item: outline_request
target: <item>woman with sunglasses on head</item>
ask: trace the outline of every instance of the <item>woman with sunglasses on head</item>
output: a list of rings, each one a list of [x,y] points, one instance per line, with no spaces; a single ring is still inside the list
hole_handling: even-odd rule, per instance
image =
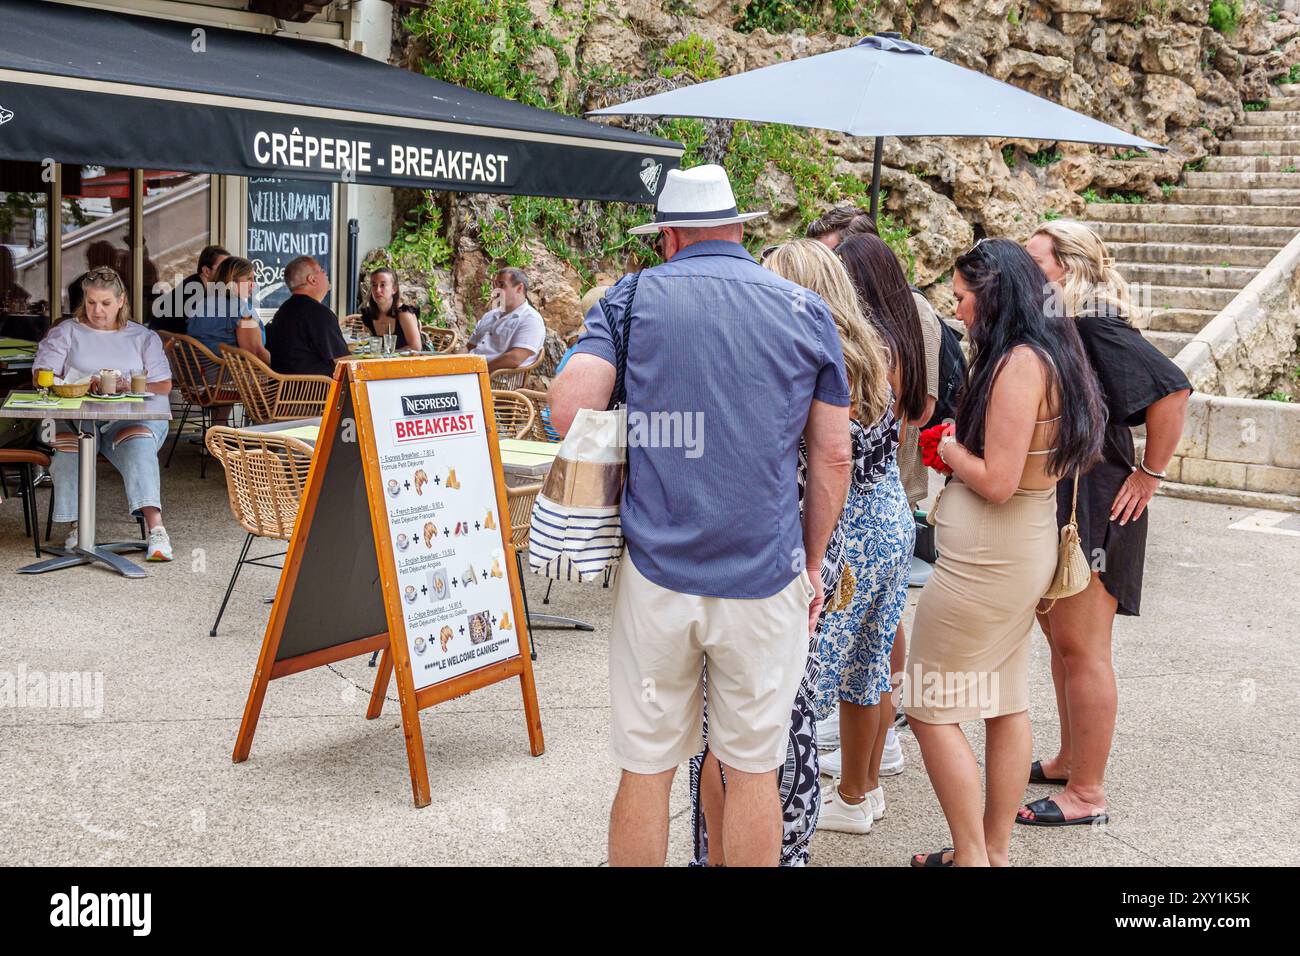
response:
[[[968,378],[959,400],[955,429],[939,441],[937,454],[953,475],[934,510],[941,557],[919,599],[906,673],[905,710],[951,832],[953,848],[913,857],[912,866],[1009,866],[1009,840],[1028,775],[1033,743],[1027,714],[1029,639],[1037,605],[1053,579],[1057,562],[1056,485],[1060,479],[1088,469],[1098,459],[1105,417],[1097,382],[1072,322],[1049,309],[1046,278],[1025,249],[1007,239],[983,240],[956,261],[953,282],[958,318],[969,330],[972,352]],[[980,764],[959,724],[977,718],[985,722],[984,799],[980,797]]]
[[[1134,311],[1126,281],[1115,271],[1103,241],[1082,223],[1060,220],[1040,226],[1025,247],[1054,286],[1059,311],[1072,318],[1091,365],[1099,379],[1108,415],[1100,461],[1080,477],[1077,516],[1081,546],[1095,572],[1084,591],[1058,601],[1038,619],[1048,640],[1060,723],[1060,750],[1050,759],[1030,764],[1030,783],[1066,785],[1060,794],[1033,802],[1020,810],[1016,821],[1025,825],[1056,826],[1085,823],[1106,812],[1104,773],[1113,737],[1118,695],[1112,663],[1112,631],[1116,614],[1136,616],[1139,612],[1147,530],[1147,507],[1180,440],[1191,386],[1183,372],[1129,323]],[[1058,486],[1058,525],[1065,525],[1070,515],[1066,484]],[[1146,425],[1146,445],[1141,459],[1136,457],[1131,427]]]
[[[81,301],[72,319],[53,327],[38,346],[32,370],[48,369],[61,378],[69,376],[74,369],[86,374],[112,368],[119,372],[116,392],[129,391],[132,372],[143,369],[149,392],[165,396],[171,392],[171,370],[158,334],[130,319],[130,307],[123,282],[115,270],[101,266],[88,272],[80,282]],[[145,521],[148,537],[145,557],[151,561],[171,561],[173,548],[162,522],[158,452],[167,435],[167,421],[99,421],[90,424],[99,430],[99,449],[123,477],[129,511]],[[79,482],[76,435],[70,430],[56,432],[50,471],[54,481],[54,521],[76,522]],[[70,549],[77,546],[77,527],[74,522],[64,546]],[[96,374],[92,377],[92,391],[99,392],[103,384]]]

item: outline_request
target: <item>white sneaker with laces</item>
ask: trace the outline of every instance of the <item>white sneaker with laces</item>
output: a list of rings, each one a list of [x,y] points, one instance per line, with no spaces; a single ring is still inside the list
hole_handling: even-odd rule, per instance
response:
[[[825,719],[816,722],[816,739],[819,750],[832,750],[840,746],[840,713],[838,707]]]
[[[173,552],[171,543],[167,532],[162,525],[158,525],[149,531],[146,550],[146,561],[167,562],[173,560]]]
[[[838,780],[834,787],[828,788],[823,787],[821,791],[822,804],[817,825],[818,829],[844,833],[863,834],[870,832],[873,821],[873,815],[870,799],[865,799],[857,804],[846,803],[841,797],[838,790]]]
[[[879,772],[883,776],[888,776],[901,774],[905,766],[905,756],[894,728],[888,730]]]
[[[885,813],[886,807],[883,786],[879,786],[874,790],[866,794],[866,803],[870,805],[872,817],[874,821],[878,821],[882,819]]]

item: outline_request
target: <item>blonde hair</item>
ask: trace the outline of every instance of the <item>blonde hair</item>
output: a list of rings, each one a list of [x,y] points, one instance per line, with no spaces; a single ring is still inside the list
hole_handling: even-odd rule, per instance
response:
[[[85,301],[85,293],[91,289],[112,289],[123,299],[116,318],[115,328],[119,330],[125,328],[131,319],[131,307],[124,283],[119,274],[113,268],[101,266],[88,271],[80,282],[83,297],[74,314],[75,321],[82,324],[88,324]]]
[[[1056,220],[1041,224],[1033,235],[1045,235],[1051,241],[1053,254],[1061,266],[1064,274],[1060,284],[1067,315],[1077,315],[1081,311],[1109,304],[1125,319],[1133,319],[1135,308],[1127,281],[1114,269],[1113,260],[1101,238],[1083,223],[1069,220]]]
[[[850,389],[851,407],[859,420],[869,424],[877,421],[890,404],[888,375],[889,357],[885,342],[867,319],[864,306],[844,266],[837,256],[822,243],[814,239],[796,239],[776,248],[764,260],[765,266],[785,278],[818,294],[827,303],[839,332],[846,373]]]

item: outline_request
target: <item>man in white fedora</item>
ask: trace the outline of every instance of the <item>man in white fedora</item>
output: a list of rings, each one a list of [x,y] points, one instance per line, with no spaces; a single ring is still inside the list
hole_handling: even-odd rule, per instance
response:
[[[822,598],[818,569],[846,496],[850,466],[848,391],[838,333],[823,299],[761,267],[741,245],[742,223],[765,213],[739,213],[725,169],[705,165],[668,173],[653,222],[631,231],[656,235],[663,264],[621,279],[585,316],[586,331],[550,392],[553,426],[565,434],[580,408],[607,409],[614,388],[617,362],[609,328],[630,312],[625,380],[629,421],[627,477],[621,502],[625,549],[618,571],[610,651],[611,753],[623,772],[611,814],[608,856],[612,865],[662,865],[666,858],[670,785],[678,765],[702,749],[703,672],[708,671],[709,747],[725,769],[726,789],[719,857],[729,865],[776,865],[783,824],[776,772],[785,760],[791,712]],[[634,422],[697,422],[702,430],[688,443],[654,428],[639,438]],[[810,463],[801,523],[796,478],[799,437],[807,439]]]

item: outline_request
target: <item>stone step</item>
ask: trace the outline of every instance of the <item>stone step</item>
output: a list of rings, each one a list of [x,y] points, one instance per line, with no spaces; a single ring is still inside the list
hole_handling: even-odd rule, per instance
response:
[[[1264,188],[1217,188],[1181,187],[1171,191],[1168,198],[1169,202],[1188,204],[1237,206],[1244,205],[1279,206],[1300,205],[1300,188],[1292,189]],[[1240,175],[1230,173],[1200,175]]]
[[[1257,270],[1267,264],[1279,252],[1278,248],[1271,246],[1197,244],[1192,242],[1164,241],[1138,242],[1108,241],[1108,249],[1117,263],[1161,263],[1179,265],[1247,266]],[[1119,265],[1120,271],[1127,277],[1125,266]]]
[[[1248,124],[1239,124],[1231,127],[1226,139],[1241,141],[1293,141],[1300,140],[1300,126]]]
[[[1300,111],[1292,110],[1283,110],[1268,109],[1268,110],[1250,111],[1244,112],[1244,120],[1246,125],[1273,125],[1300,126]]]
[[[1185,172],[1184,177],[1184,184],[1190,188],[1236,189],[1265,189],[1300,190],[1300,173],[1235,171],[1233,172]]]
[[[1190,287],[1171,285],[1150,284],[1142,286],[1139,302],[1142,306],[1154,309],[1191,309],[1220,311],[1227,306],[1238,293],[1240,289],[1219,287]]]
[[[1284,97],[1300,96],[1300,84],[1276,83],[1277,88]]]
[[[1151,203],[1139,204],[1119,203],[1090,203],[1087,208],[1086,218],[1094,221],[1125,222],[1231,224],[1269,226],[1290,226],[1300,228],[1300,206],[1238,206]]]
[[[1224,267],[1217,264],[1175,264],[1155,262],[1126,262],[1121,265],[1117,255],[1117,268],[1130,284],[1150,285],[1154,288],[1167,287],[1186,287],[1192,289],[1239,290],[1258,274],[1258,269],[1251,266],[1232,266]],[[1151,304],[1160,304],[1154,297]]]
[[[1280,173],[1295,170],[1300,171],[1300,156],[1234,156],[1212,155],[1207,158],[1201,171],[1208,172],[1265,172]]]
[[[1191,342],[1194,337],[1193,333],[1187,332],[1176,332],[1156,331],[1148,329],[1143,331],[1144,337],[1159,348],[1162,353],[1171,358],[1177,355],[1187,343]]]
[[[1263,112],[1300,110],[1300,87],[1296,87],[1296,93],[1288,93],[1283,90],[1281,95],[1270,96],[1267,101],[1268,105]]]
[[[1091,225],[1105,242],[1160,243],[1195,243],[1225,246],[1266,246],[1276,251],[1293,239],[1298,230],[1288,226],[1242,225],[1149,222],[1094,221]]]
[[[1185,333],[1191,335],[1197,333],[1218,315],[1220,310],[1214,309],[1149,308],[1148,313],[1148,331]]]
[[[1237,156],[1248,155],[1259,156],[1300,155],[1300,142],[1285,140],[1226,140],[1220,144],[1220,155],[1229,156]]]

